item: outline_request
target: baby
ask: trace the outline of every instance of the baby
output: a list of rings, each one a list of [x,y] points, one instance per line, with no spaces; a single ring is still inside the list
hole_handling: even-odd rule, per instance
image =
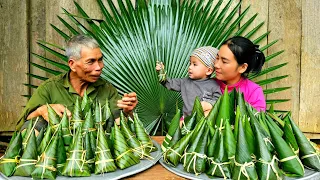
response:
[[[220,88],[216,81],[210,78],[214,70],[213,66],[219,49],[214,48],[210,46],[206,46],[195,49],[190,56],[190,64],[188,70],[188,77],[171,79],[167,78],[166,77],[165,73],[161,72],[164,68],[163,63],[157,63],[156,68],[157,71],[160,71],[159,79],[160,83],[168,89],[180,92],[184,103],[183,108],[183,114],[185,117],[191,115],[195,98],[198,96],[200,100],[202,105],[206,103],[206,109],[204,111],[206,117],[214,104],[221,94]],[[211,106],[211,108],[208,108],[208,102]]]

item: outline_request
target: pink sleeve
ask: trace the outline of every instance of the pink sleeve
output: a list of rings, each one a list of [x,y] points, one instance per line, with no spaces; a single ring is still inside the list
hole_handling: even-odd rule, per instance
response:
[[[251,105],[253,107],[258,111],[265,111],[266,109],[266,102],[262,88],[259,86],[258,88],[254,89],[251,93],[250,97],[249,97],[248,101]]]

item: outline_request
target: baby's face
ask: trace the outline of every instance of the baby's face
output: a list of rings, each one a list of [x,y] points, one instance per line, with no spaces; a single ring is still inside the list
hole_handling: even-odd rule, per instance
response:
[[[205,66],[203,62],[197,58],[193,56],[190,57],[190,62],[188,70],[189,77],[192,79],[196,80],[205,79],[212,74],[213,70],[213,68]]]

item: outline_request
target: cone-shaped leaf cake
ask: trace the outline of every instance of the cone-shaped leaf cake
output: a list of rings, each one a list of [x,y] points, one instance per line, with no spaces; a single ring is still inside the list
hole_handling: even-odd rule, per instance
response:
[[[215,103],[213,107],[210,111],[207,117],[206,117],[208,121],[208,123],[212,126],[210,127],[215,127],[216,121],[216,119],[218,115],[220,105],[221,103],[222,97],[221,95]]]
[[[18,166],[16,168],[14,175],[17,176],[31,176],[31,174],[35,168],[38,156],[37,149],[34,147],[37,147],[37,145],[35,133],[33,129],[30,133],[31,135],[29,139],[25,149],[21,158],[20,157],[20,162]]]
[[[48,125],[45,135],[37,149],[38,153],[38,154],[42,154],[48,145],[52,137],[52,128],[48,123]]]
[[[35,166],[35,170],[31,174],[33,179],[55,179],[56,177],[57,172],[56,163],[57,159],[56,158],[58,151],[57,152],[58,140],[59,140],[58,135],[59,134],[55,133],[50,140],[47,147],[45,149],[41,155],[40,158]]]
[[[150,159],[152,158],[149,152],[147,152],[142,144],[131,131],[124,116],[122,112],[121,111],[120,122],[120,128],[122,133],[124,137],[127,141],[128,145],[132,148],[133,153],[139,157],[141,159],[146,158]]]
[[[183,122],[182,123],[181,133],[183,136],[191,132],[191,130],[195,127],[196,123],[196,113],[193,113],[191,116],[185,117]]]
[[[140,161],[138,156],[136,156],[128,146],[125,139],[117,125],[115,123],[114,130],[114,148],[115,162],[117,166],[121,169],[124,169],[139,163]]]
[[[258,127],[261,125],[254,119],[250,120],[252,121],[256,121],[251,124],[253,124],[253,128],[256,141],[256,158],[257,160],[256,165],[256,169],[259,179],[264,180],[271,180],[275,179],[276,180],[282,179],[282,174],[278,166],[278,159],[277,161],[276,155],[272,155],[268,149],[266,144],[264,141],[261,130],[262,130],[262,127]]]
[[[73,113],[72,111],[72,116],[71,120],[70,120],[73,132],[73,134],[77,134],[76,133],[75,131],[79,128],[77,127],[81,127],[83,122],[83,118],[82,120],[83,115],[82,114],[80,101],[78,96],[77,95],[76,100],[74,106]]]
[[[184,152],[185,151],[187,147],[190,142],[190,140],[192,136],[193,131],[192,131],[186,135],[182,138],[174,145],[173,146],[168,148],[166,152],[165,151],[163,156],[165,162],[174,167],[176,167],[180,161]]]
[[[231,176],[231,170],[230,165],[231,163],[229,159],[228,160],[228,155],[225,150],[224,142],[224,138],[223,133],[220,133],[220,138],[218,134],[217,144],[215,147],[214,153],[213,157],[209,157],[208,160],[208,164],[209,168],[208,169],[207,174],[211,176],[223,177],[224,179],[232,177]]]
[[[187,149],[183,156],[183,166],[186,171],[189,172],[196,173],[194,174],[198,175],[205,171],[206,160],[207,142],[207,141],[209,130],[206,123],[203,123],[199,130],[194,132],[195,139],[191,142],[190,146]]]
[[[90,101],[87,95],[86,91],[85,90],[83,97],[82,96],[81,106],[81,110],[83,115],[86,116],[89,110],[90,108],[91,110],[91,106]]]
[[[62,135],[64,143],[67,146],[69,146],[72,142],[73,137],[70,130],[70,123],[66,112],[66,108],[65,110],[62,117],[61,121]]]
[[[57,131],[58,138],[57,155],[57,175],[61,175],[62,173],[63,168],[65,164],[67,158],[66,151],[64,144],[64,140],[62,136],[62,127],[60,123],[60,126],[58,128],[58,133]]]
[[[94,158],[95,153],[92,149],[90,139],[90,133],[93,133],[91,132],[86,132],[84,136],[85,136],[84,141],[85,141],[84,146],[86,153],[86,161],[88,164],[90,171],[90,172],[94,172],[94,162],[95,164]]]
[[[10,143],[6,152],[2,159],[0,161],[0,172],[1,172],[6,176],[11,176],[14,172],[16,166],[18,162],[18,157],[20,157],[20,154],[22,150],[22,139],[21,132],[19,132],[14,138]]]
[[[60,118],[53,108],[48,104],[47,105],[48,113],[48,117],[50,126],[54,129],[54,131],[56,130],[57,126],[60,122]]]
[[[194,103],[193,107],[192,114],[196,113],[196,122],[198,122],[204,117],[204,113],[199,97],[196,97]]]
[[[149,152],[156,151],[157,149],[153,144],[153,143],[150,137],[147,133],[140,120],[139,119],[138,115],[134,111],[133,116],[134,114],[134,123],[136,135],[138,139],[142,144],[147,152]]]
[[[247,142],[246,137],[243,126],[242,120],[239,120],[238,133],[237,146],[235,157],[235,161],[234,168],[232,174],[232,179],[258,179],[257,173],[256,172],[255,165],[252,159],[251,155]]]
[[[276,152],[277,152],[279,161],[281,164],[281,168],[284,172],[286,175],[302,177],[304,174],[304,168],[300,160],[290,147],[284,140],[276,131],[272,124],[271,125],[270,121],[266,121],[270,131],[273,144],[274,144]]]
[[[289,119],[289,115],[288,117],[287,115],[284,121],[284,140],[288,143],[291,148],[295,153],[297,155],[299,155],[299,147],[298,145],[292,129],[291,126]]]
[[[225,121],[225,129],[223,133],[224,133],[224,146],[227,153],[228,159],[234,159],[234,158],[236,151],[236,141],[232,132],[231,125],[230,127],[229,121]]]
[[[216,121],[216,126],[219,127],[221,123],[221,120],[227,120],[231,123],[229,124],[233,123],[234,119],[230,119],[235,116],[231,114],[235,113],[230,104],[230,98],[229,96],[227,87],[226,87],[224,92],[222,96],[220,97],[222,98],[221,101],[219,108],[219,110]]]
[[[37,144],[34,148],[38,147],[39,145],[40,147],[40,144],[44,136],[44,134],[46,129],[44,126],[40,131],[37,137],[36,138]]]
[[[316,151],[309,141],[297,126],[293,120],[292,120],[289,115],[289,120],[291,124],[291,126],[297,140],[297,142],[300,148],[300,157],[302,161],[303,164],[308,167],[314,169],[318,171],[320,171],[320,156],[319,152]]]
[[[97,137],[97,147],[95,153],[96,154],[95,159],[95,174],[100,174],[106,172],[112,172],[116,170],[117,168],[115,164],[109,147],[108,146],[107,139],[104,133],[101,123],[99,123],[99,125]]]
[[[169,129],[161,146],[162,151],[165,152],[169,146],[170,143],[174,135],[179,128],[180,120],[180,110],[178,110],[175,115],[171,121]]]
[[[22,147],[24,150],[26,146],[29,139],[31,135],[31,132],[34,131],[33,128],[33,119],[29,120],[29,121],[28,125],[26,129],[22,134],[23,134],[22,139]]]
[[[75,177],[90,176],[90,172],[88,164],[86,162],[85,157],[85,153],[83,145],[83,140],[81,131],[81,127],[76,130],[77,132],[75,136],[72,144],[69,148],[69,151],[65,165],[62,171],[62,175],[66,176]]]

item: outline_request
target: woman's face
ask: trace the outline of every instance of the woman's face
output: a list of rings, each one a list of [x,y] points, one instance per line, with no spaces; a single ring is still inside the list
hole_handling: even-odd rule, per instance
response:
[[[239,65],[234,55],[227,45],[222,45],[218,53],[217,58],[214,64],[217,79],[223,81],[228,85],[232,85],[236,83],[240,80],[241,76],[242,73],[245,72],[247,66],[246,62],[244,65]]]

